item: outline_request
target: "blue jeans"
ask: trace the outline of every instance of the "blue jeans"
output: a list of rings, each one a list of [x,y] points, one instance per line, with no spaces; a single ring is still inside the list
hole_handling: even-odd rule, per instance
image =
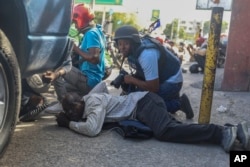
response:
[[[182,82],[180,83],[173,83],[165,82],[161,84],[160,83],[160,87],[158,92],[156,93],[161,97],[162,97],[166,105],[167,109],[170,113],[174,113],[179,110],[180,110],[180,91],[182,87]]]

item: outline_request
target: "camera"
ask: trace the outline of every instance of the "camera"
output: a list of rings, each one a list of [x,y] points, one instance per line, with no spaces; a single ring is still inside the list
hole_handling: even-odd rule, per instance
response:
[[[124,76],[128,74],[125,70],[121,69],[119,74],[110,84],[116,88],[119,89],[119,88],[124,81]]]

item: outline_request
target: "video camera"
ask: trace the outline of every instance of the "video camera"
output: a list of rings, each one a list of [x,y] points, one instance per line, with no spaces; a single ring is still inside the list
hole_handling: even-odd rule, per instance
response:
[[[128,72],[127,72],[123,69],[121,69],[119,74],[110,84],[116,88],[119,89],[122,84],[124,81],[124,76],[128,74]]]

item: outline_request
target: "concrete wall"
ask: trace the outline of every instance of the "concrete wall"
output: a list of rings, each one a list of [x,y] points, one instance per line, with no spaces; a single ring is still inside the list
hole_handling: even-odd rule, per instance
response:
[[[250,4],[250,0],[234,0],[232,6],[231,21],[229,33],[229,38],[227,50],[227,56],[224,75],[221,88],[225,91],[250,91],[250,8],[249,10]]]

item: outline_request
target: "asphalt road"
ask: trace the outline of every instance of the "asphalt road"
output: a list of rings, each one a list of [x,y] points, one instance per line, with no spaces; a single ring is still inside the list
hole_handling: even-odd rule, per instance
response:
[[[58,127],[55,121],[54,115],[43,113],[38,121],[25,123],[19,122],[16,127],[13,137],[5,154],[0,160],[0,167],[169,167],[167,166],[176,167],[229,167],[229,154],[224,152],[223,148],[217,145],[197,144],[182,144],[161,142],[154,139],[144,140],[138,140],[124,139],[113,131],[104,131],[97,137],[91,138],[76,133],[65,128]],[[249,102],[250,98],[249,92],[228,92],[214,91],[214,97],[211,118],[211,123],[223,124],[227,122],[236,123],[244,120],[249,122],[250,118],[249,110],[250,106]],[[177,113],[176,117],[185,122],[190,123],[197,122],[199,114],[199,108],[201,92],[200,88],[203,76],[202,74],[191,74],[187,73],[183,75],[185,79],[183,90],[190,98],[195,114],[194,120],[187,121],[182,113]],[[117,74],[117,70],[113,70],[112,74],[106,81],[109,83]],[[215,110],[222,105],[228,109],[224,112],[219,112]],[[119,91],[109,86],[111,93],[119,93]],[[219,74],[224,71],[219,70]]]

